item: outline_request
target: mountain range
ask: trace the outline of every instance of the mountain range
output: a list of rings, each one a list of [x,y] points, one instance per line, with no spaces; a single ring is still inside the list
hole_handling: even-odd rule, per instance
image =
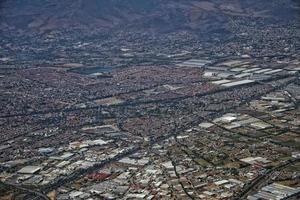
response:
[[[295,0],[62,0],[2,0],[0,4],[0,27],[2,31],[8,30],[17,31],[41,32],[77,28],[85,31],[94,30],[108,30],[122,27],[142,30],[169,31],[181,29],[188,30],[198,30],[212,32],[221,32],[228,31],[228,24],[234,19],[238,19],[246,21],[258,21],[264,23],[273,23],[280,24],[299,20],[299,1]]]

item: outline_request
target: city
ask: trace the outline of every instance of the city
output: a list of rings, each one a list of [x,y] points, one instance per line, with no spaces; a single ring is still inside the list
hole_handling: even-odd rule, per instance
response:
[[[268,200],[287,199],[295,200],[300,198],[300,25],[296,18],[288,24],[282,23],[268,25],[233,17],[229,24],[232,34],[222,37],[212,34],[203,39],[194,32],[179,30],[157,36],[149,32],[138,31],[133,28],[118,29],[113,32],[92,32],[87,34],[75,29],[38,34],[29,34],[8,29],[0,33],[0,101],[1,105],[0,120],[0,200],[25,199],[77,200],[110,199],[201,199],[205,200],[228,199]]]

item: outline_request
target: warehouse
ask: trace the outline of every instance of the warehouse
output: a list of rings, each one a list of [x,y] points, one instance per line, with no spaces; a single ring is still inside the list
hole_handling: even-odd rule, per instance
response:
[[[232,87],[237,86],[244,85],[256,82],[253,80],[240,80],[242,81],[238,81],[229,83],[222,84],[221,86],[228,87]]]
[[[23,174],[34,174],[41,170],[42,169],[38,166],[27,166],[25,167],[24,167],[18,171],[18,173]]]
[[[211,61],[198,59],[190,59],[192,60],[188,60],[182,63],[178,64],[178,66],[183,67],[196,67],[201,68],[205,66],[206,65],[211,63]]]

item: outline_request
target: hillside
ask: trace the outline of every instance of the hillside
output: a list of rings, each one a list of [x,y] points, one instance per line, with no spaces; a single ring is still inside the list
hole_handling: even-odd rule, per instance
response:
[[[160,31],[172,31],[173,29],[204,30],[215,32],[226,31],[228,23],[234,18],[239,18],[243,20],[259,20],[265,23],[277,23],[290,21],[299,19],[299,2],[291,0],[276,0],[272,1],[266,0],[210,0],[206,1],[194,0],[103,0],[91,0],[87,1],[81,0],[46,0],[42,1],[38,0],[5,0],[0,3],[1,14],[0,23],[1,30],[15,30],[40,32],[75,28],[87,31],[91,29],[98,31],[121,27],[128,27],[140,29]]]

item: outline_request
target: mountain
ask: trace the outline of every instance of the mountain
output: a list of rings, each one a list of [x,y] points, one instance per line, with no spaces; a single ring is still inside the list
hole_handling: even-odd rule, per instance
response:
[[[196,0],[87,0],[19,0],[2,0],[0,4],[0,26],[2,31],[11,30],[42,32],[55,30],[70,29],[77,28],[85,31],[94,30],[107,30],[122,27],[147,30],[164,31],[171,31],[175,29],[198,30],[212,32],[219,32],[228,31],[228,25],[233,19],[238,18],[246,21],[253,20],[258,20],[264,23],[284,23],[295,20],[299,20],[299,4],[297,0]]]

